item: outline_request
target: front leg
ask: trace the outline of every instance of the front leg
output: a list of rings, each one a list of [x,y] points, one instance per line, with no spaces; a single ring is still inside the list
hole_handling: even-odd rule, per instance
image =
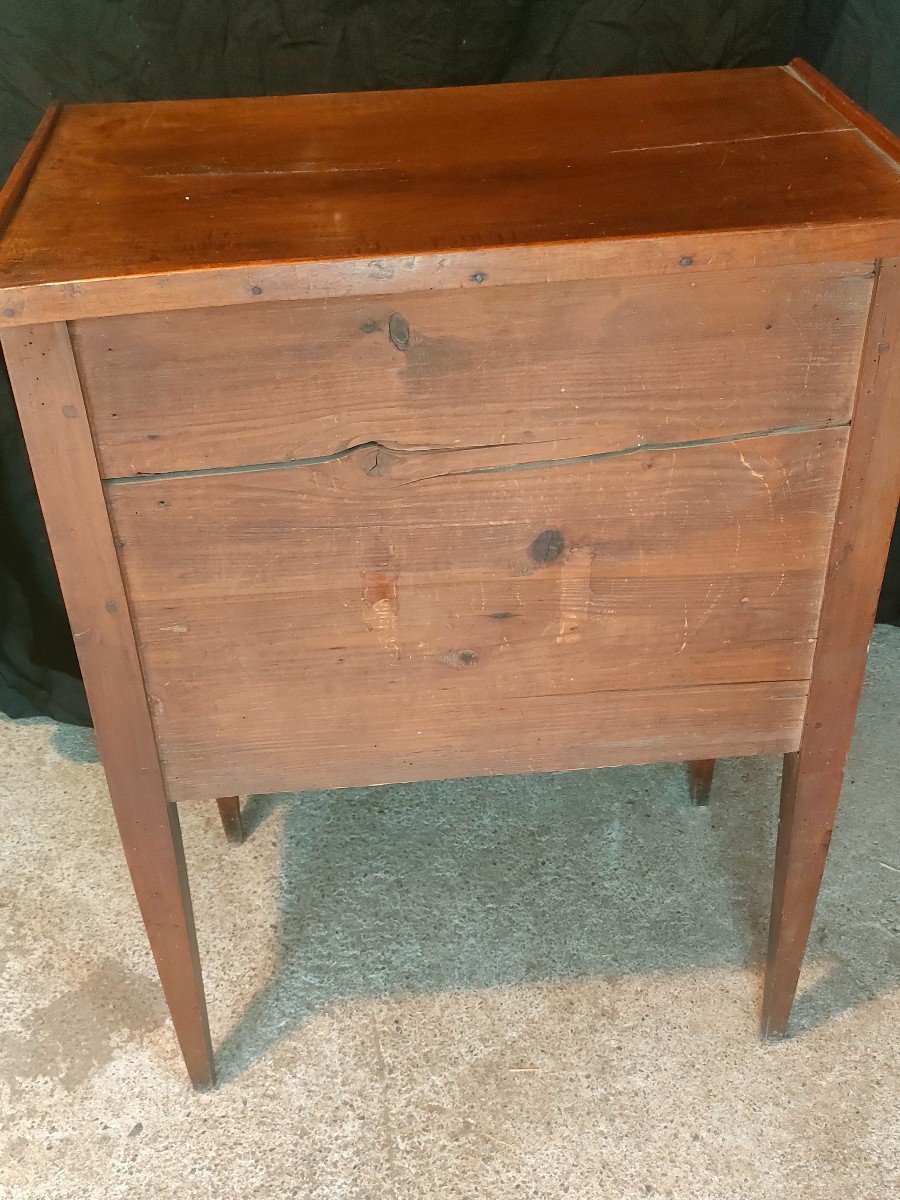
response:
[[[231,844],[242,844],[245,836],[241,814],[240,800],[238,796],[218,798],[217,803],[219,813],[227,841]]]
[[[136,895],[169,1010],[191,1082],[195,1088],[210,1088],[215,1082],[213,1053],[177,806],[166,801],[151,805],[135,804],[132,791],[122,794],[114,781],[114,772],[108,770],[112,803]]]
[[[82,672],[114,811],[134,888],[190,1079],[197,1088],[214,1082],[213,1056],[178,814],[168,800],[124,586],[78,373],[65,322],[4,330],[3,345]]]
[[[691,802],[697,806],[708,806],[710,792],[716,760],[710,760],[691,760],[687,764],[689,779],[689,786]]]
[[[900,259],[879,263],[828,564],[805,715],[798,752],[785,756],[762,1022],[764,1037],[785,1034],[808,939],[838,804],[864,673],[867,653],[900,487]]]

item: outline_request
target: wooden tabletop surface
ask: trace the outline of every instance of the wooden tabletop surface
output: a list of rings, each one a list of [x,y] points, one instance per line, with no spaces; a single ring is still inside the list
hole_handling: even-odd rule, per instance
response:
[[[889,161],[845,116],[783,67],[710,72],[411,91],[76,106],[64,106],[0,242],[0,288],[169,273],[208,267],[437,253],[521,244],[649,237],[688,231],[749,229],[899,218],[898,174]]]

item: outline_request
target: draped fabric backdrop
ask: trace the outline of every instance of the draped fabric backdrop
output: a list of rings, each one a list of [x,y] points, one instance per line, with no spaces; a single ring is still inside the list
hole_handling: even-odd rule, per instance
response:
[[[0,179],[5,178],[49,102],[110,101],[429,86],[683,70],[781,63],[800,52],[894,129],[900,127],[900,4],[893,0],[472,0],[0,0]],[[81,724],[90,721],[68,626],[5,372],[0,371],[0,709],[11,716],[47,715]],[[900,618],[900,567],[896,545],[879,617],[896,621]]]

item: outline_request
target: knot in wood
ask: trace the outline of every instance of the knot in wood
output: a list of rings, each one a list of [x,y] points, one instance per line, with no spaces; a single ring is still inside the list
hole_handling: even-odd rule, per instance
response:
[[[478,656],[476,652],[472,650],[454,650],[445,655],[443,659],[452,669],[461,669],[475,665],[478,660]]]
[[[393,345],[399,350],[404,352],[409,348],[410,342],[410,331],[408,323],[404,317],[398,313],[394,313],[389,317],[388,324],[388,330],[390,339]]]
[[[563,534],[557,529],[547,529],[536,536],[529,549],[530,556],[538,565],[552,562],[558,558],[562,552],[565,544]]]

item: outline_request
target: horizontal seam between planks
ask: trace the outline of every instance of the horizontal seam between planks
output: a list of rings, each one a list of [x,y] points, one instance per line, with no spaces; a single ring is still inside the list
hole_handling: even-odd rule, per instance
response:
[[[807,687],[811,681],[811,677],[801,678],[750,680],[738,681],[730,680],[691,684],[672,684],[654,688],[641,687],[633,688],[600,688],[581,691],[567,691],[544,693],[530,692],[524,695],[508,695],[498,702],[534,699],[547,699],[555,697],[579,697],[608,695],[613,696],[638,694],[655,695],[712,689],[733,688],[790,686]],[[795,698],[789,695],[788,699]]]
[[[324,174],[348,174],[394,172],[404,167],[404,160],[399,159],[394,163],[375,163],[364,165],[352,165],[303,163],[288,167],[250,170],[235,170],[213,166],[201,165],[190,171],[148,171],[145,177],[182,179],[203,178],[256,178]],[[849,124],[826,129],[805,130],[727,138],[655,144],[617,148],[599,152],[595,158],[583,160],[587,164],[601,161],[604,157],[623,154],[660,152],[676,149],[738,144],[761,141],[773,141],[799,137],[806,137],[856,131],[856,126]],[[521,160],[511,160],[513,165],[521,165]],[[414,175],[413,171],[404,171],[405,174]]]
[[[803,425],[774,428],[732,435],[670,443],[646,443],[620,449],[583,455],[492,466],[466,468],[458,471],[447,471],[402,482],[406,484],[424,482],[428,479],[510,472],[601,461],[615,458],[631,456],[645,452],[662,452],[730,444],[776,436],[849,428],[849,421],[840,423]]]
[[[580,455],[526,461],[521,463],[492,465],[445,472],[404,482],[408,484],[446,476],[496,473],[599,461],[647,452],[659,452],[728,444],[776,436],[845,429],[850,428],[850,421],[840,422],[792,425],[714,437],[662,443],[643,443],[618,449]],[[106,478],[105,485],[129,486],[150,482],[301,468],[337,462],[359,452],[371,450],[406,456],[444,454],[462,454],[491,449],[501,451],[528,445],[533,443],[493,443],[484,445],[409,449],[393,447],[375,440],[368,440],[329,454],[313,457],[225,467],[214,467]]]
[[[524,700],[608,695],[613,696],[641,694],[649,696],[662,694],[728,688],[783,687],[806,687],[811,683],[811,677],[773,679],[727,680],[690,684],[672,684],[655,687],[600,688],[577,691],[563,691],[544,693],[530,691],[524,694],[508,693],[501,697],[493,697],[493,702],[501,707],[504,703],[519,702]],[[436,699],[438,707],[443,697],[452,697],[456,692],[447,691],[432,693],[432,697]]]

